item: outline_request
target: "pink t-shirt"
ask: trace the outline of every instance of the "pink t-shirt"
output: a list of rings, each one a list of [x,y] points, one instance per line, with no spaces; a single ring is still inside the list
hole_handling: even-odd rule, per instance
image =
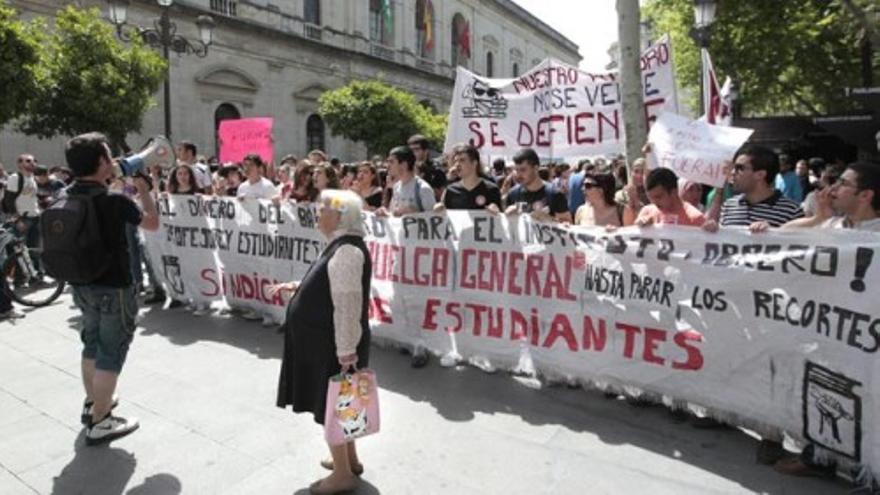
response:
[[[662,212],[655,205],[651,204],[644,206],[639,213],[638,220],[652,220],[654,224],[665,224],[701,227],[706,220],[704,213],[687,202],[680,202],[679,206],[676,210],[669,212]]]

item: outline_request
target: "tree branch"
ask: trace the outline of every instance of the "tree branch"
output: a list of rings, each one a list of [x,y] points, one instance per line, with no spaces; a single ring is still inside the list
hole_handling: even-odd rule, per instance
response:
[[[868,19],[868,13],[863,9],[857,5],[851,0],[841,0],[841,2],[847,11],[854,16],[869,37],[872,44],[876,47],[880,47],[880,32],[877,31],[875,24]]]

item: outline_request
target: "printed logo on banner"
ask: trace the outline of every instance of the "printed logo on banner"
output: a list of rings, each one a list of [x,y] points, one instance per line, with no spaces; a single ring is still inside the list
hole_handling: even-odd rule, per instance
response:
[[[179,295],[184,295],[184,284],[178,257],[169,255],[162,255],[163,267],[163,271],[166,280],[175,293]]]
[[[861,443],[861,397],[854,392],[854,387],[862,384],[850,378],[808,361],[805,367],[803,401],[804,434],[807,439],[824,448],[856,461],[860,461]]]
[[[462,95],[466,102],[462,109],[462,116],[468,118],[478,118],[482,117],[491,118],[506,118],[507,112],[508,102],[502,95],[501,89],[497,88],[493,88],[487,83],[474,77],[473,83],[465,88]]]

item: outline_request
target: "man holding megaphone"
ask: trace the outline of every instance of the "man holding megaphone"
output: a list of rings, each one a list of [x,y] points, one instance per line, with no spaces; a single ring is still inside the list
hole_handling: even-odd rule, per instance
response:
[[[153,232],[160,226],[156,204],[150,192],[150,182],[146,175],[146,168],[157,163],[170,168],[174,163],[174,153],[166,138],[154,137],[140,153],[114,164],[106,136],[98,133],[87,133],[69,140],[65,149],[66,160],[76,180],[68,189],[66,195],[43,212],[42,230],[44,247],[42,260],[51,276],[71,283],[75,303],[83,315],[81,337],[83,344],[81,368],[86,397],[82,408],[81,421],[86,428],[85,438],[88,445],[105,443],[135,431],[140,426],[136,419],[117,416],[112,413],[118,402],[114,395],[118,378],[134,334],[137,303],[128,257],[129,250],[125,231],[127,223]],[[114,176],[114,168],[117,173],[132,176],[142,208],[123,194],[108,192],[106,184]]]

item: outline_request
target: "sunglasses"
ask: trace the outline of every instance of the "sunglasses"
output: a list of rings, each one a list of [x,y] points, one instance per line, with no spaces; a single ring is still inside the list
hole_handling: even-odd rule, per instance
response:
[[[583,185],[583,189],[585,190],[593,188],[598,188],[602,187],[598,184],[594,183],[584,183]]]
[[[476,95],[479,96],[483,96],[484,94],[490,97],[494,97],[498,95],[498,90],[494,88],[485,89],[481,88],[474,88],[473,90]]]

